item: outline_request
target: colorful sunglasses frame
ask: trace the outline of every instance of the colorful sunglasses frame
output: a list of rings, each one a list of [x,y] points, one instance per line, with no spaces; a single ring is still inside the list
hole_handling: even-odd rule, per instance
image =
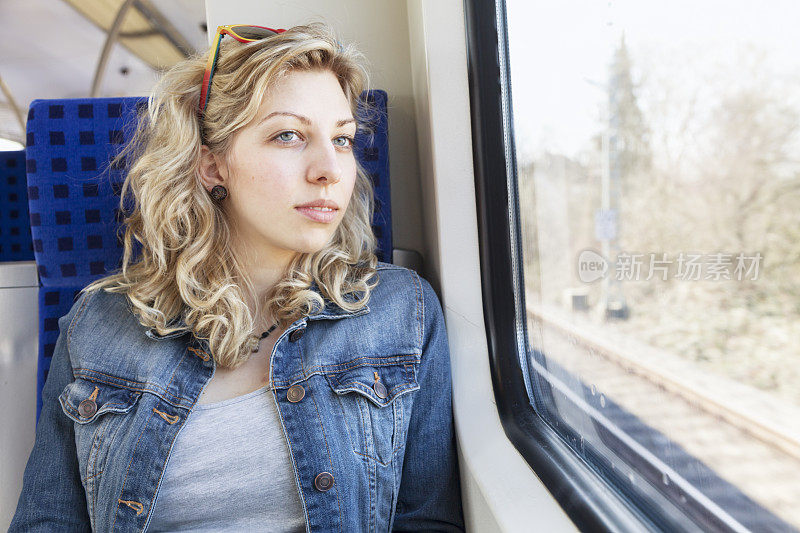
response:
[[[285,32],[285,29],[275,29],[261,26],[237,24],[238,25],[226,25],[218,26],[208,59],[202,83],[199,105],[199,112],[202,116],[206,105],[210,88],[218,57],[221,42],[223,35],[229,35],[238,41],[243,43],[252,42]],[[237,32],[238,28],[240,32],[245,29],[252,30],[256,33],[263,32],[263,35],[254,38],[250,37],[246,37]]]

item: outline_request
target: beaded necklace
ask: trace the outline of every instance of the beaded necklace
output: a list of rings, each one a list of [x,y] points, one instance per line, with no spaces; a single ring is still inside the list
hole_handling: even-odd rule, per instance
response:
[[[278,327],[278,323],[275,323],[266,331],[262,333],[260,337],[258,339],[255,347],[252,351],[252,353],[258,352],[260,349],[260,343],[262,339],[266,338],[270,334]]]

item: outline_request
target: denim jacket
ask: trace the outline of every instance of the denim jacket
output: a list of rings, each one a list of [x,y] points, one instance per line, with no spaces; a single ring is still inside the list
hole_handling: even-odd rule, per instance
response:
[[[449,350],[441,306],[429,283],[409,269],[379,262],[378,281],[365,308],[350,313],[326,299],[324,309],[295,321],[277,340],[271,355],[272,385],[309,531],[464,531],[452,413]],[[101,290],[82,295],[59,323],[60,331],[46,382],[34,447],[25,469],[22,493],[9,531],[146,531],[173,444],[216,367],[207,343],[187,331],[161,336],[139,324],[125,295]]]

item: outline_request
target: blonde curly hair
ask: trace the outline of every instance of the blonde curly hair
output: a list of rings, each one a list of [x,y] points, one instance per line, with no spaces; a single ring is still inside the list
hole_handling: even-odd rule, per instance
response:
[[[331,241],[320,252],[297,254],[282,278],[267,294],[256,295],[253,284],[230,248],[231,227],[221,207],[214,202],[200,180],[198,167],[203,143],[215,154],[224,155],[231,147],[234,134],[254,119],[264,95],[280,77],[293,70],[327,70],[336,75],[361,130],[365,128],[364,113],[358,113],[358,98],[369,82],[363,57],[352,45],[342,46],[328,25],[316,23],[292,28],[269,38],[245,44],[227,38],[223,42],[203,118],[197,112],[207,53],[188,58],[167,72],[155,87],[130,143],[118,157],[133,161],[121,190],[120,207],[123,213],[124,247],[121,271],[88,284],[81,292],[103,289],[108,292],[125,293],[140,324],[163,335],[187,329],[208,342],[217,365],[234,369],[248,359],[255,342],[254,329],[262,306],[283,327],[324,307],[324,299],[310,287],[314,281],[324,297],[350,312],[365,307],[374,284],[367,283],[376,273],[376,240],[370,224],[374,208],[373,185],[359,164],[352,199]],[[175,318],[184,320],[186,327],[167,327]],[[257,304],[251,315],[245,295]],[[134,259],[135,247],[142,249]]]

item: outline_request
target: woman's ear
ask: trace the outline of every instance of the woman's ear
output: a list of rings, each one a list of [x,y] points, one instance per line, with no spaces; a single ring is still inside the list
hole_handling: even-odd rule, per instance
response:
[[[227,170],[222,163],[221,158],[211,152],[211,151],[206,145],[202,145],[198,170],[199,176],[204,187],[209,191],[216,185],[226,185],[227,175]]]

